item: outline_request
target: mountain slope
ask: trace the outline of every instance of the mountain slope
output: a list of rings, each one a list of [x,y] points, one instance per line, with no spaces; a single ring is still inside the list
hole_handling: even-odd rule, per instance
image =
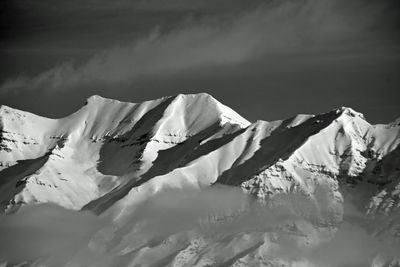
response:
[[[79,209],[85,204],[118,186],[138,179],[151,168],[159,150],[164,150],[195,136],[196,142],[191,141],[191,146],[196,147],[200,139],[213,137],[247,126],[248,122],[233,111],[206,94],[168,97],[138,104],[126,103],[94,96],[89,98],[86,105],[74,114],[58,120],[51,120],[3,106],[1,110],[1,142],[0,159],[2,168],[13,166],[20,161],[38,159],[48,155],[40,168],[26,176],[13,179],[7,182],[9,188],[20,184],[23,187],[14,190],[19,193],[11,199],[4,196],[1,200],[3,208],[21,203],[53,202],[69,208]],[[160,173],[168,170],[156,170]],[[150,171],[154,172],[155,167]]]

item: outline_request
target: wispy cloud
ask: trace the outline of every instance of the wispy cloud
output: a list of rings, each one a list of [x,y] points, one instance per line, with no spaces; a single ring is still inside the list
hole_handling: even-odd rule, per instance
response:
[[[319,1],[312,0],[300,1],[287,1],[272,1],[252,9],[247,9],[243,12],[220,15],[211,15],[196,19],[188,19],[181,23],[179,27],[167,30],[161,27],[157,27],[144,38],[138,39],[127,45],[113,47],[95,55],[86,62],[78,65],[71,62],[65,62],[34,77],[19,77],[8,80],[0,88],[0,93],[29,90],[60,90],[77,89],[93,85],[105,87],[116,84],[123,85],[130,84],[143,75],[165,75],[182,71],[203,69],[214,65],[231,65],[282,54],[301,53],[308,51],[334,48],[344,50],[353,39],[368,37],[370,27],[375,23],[380,5],[372,5],[362,1],[355,1],[350,4],[340,0],[330,1],[325,0]],[[138,1],[138,5],[143,4],[151,6],[151,4]]]

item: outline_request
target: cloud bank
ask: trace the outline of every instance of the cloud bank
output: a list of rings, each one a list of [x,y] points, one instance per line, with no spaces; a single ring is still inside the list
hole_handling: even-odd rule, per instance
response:
[[[317,199],[311,199],[301,194],[278,195],[271,205],[266,205],[243,193],[239,189],[222,186],[217,186],[198,191],[190,188],[183,190],[166,188],[138,205],[124,221],[115,220],[107,214],[102,217],[97,217],[88,212],[71,211],[51,205],[40,205],[22,208],[17,214],[0,218],[0,259],[15,263],[26,262],[41,264],[45,266],[60,266],[69,263],[65,266],[124,266],[136,263],[149,264],[155,259],[145,253],[157,257],[163,252],[159,250],[160,243],[167,248],[180,250],[193,236],[201,237],[211,244],[220,244],[222,254],[236,245],[239,252],[243,241],[240,237],[245,233],[254,239],[254,243],[262,242],[268,245],[259,251],[271,259],[281,258],[293,266],[322,266],[326,267],[367,266],[372,263],[385,263],[385,259],[398,256],[397,252],[400,247],[398,242],[391,243],[373,235],[365,226],[367,221],[365,217],[357,223],[345,221],[337,221],[338,228],[318,225],[318,221],[310,220],[311,217],[326,217],[328,212],[333,212],[331,195],[323,185],[321,190],[328,194],[317,194]],[[353,216],[362,216],[356,211]],[[237,239],[236,243],[229,241]],[[311,241],[311,245],[304,245]]]

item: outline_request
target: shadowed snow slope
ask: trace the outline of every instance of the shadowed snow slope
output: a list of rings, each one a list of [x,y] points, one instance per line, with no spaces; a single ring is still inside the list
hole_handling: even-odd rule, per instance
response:
[[[253,221],[237,216],[246,210],[238,199],[245,195],[255,197],[262,206],[273,201],[280,203],[282,195],[290,196],[290,205],[284,197],[285,207],[299,205],[301,216],[307,216],[306,224],[297,222],[278,229],[296,235],[299,242],[317,244],[321,237],[312,231],[332,232],[331,226],[342,220],[346,209],[346,199],[350,199],[354,208],[374,217],[395,214],[391,219],[383,219],[376,231],[385,235],[398,235],[400,211],[400,120],[389,124],[370,125],[362,114],[344,106],[320,115],[298,115],[282,121],[258,121],[251,123],[206,93],[166,97],[141,103],[127,103],[95,96],[90,97],[82,108],[69,116],[59,119],[49,119],[5,106],[0,106],[0,208],[3,213],[19,214],[19,208],[47,202],[73,210],[89,210],[104,217],[111,217],[113,222],[99,231],[92,241],[97,250],[111,253],[111,262],[86,258],[88,266],[137,266],[134,264],[184,266],[244,266],[248,265],[261,266],[260,255],[267,250],[275,253],[266,266],[289,263],[281,259],[274,249],[278,242],[270,230],[294,215],[271,209],[257,214],[263,221],[261,235],[242,226],[262,227]],[[225,215],[232,209],[237,211],[222,219],[234,218],[228,229],[224,228],[219,239],[206,239],[216,231],[222,231],[216,224],[204,231],[203,223],[192,225],[199,217],[216,222],[220,213],[209,207],[219,207]],[[242,193],[226,196],[220,186],[237,189]],[[305,200],[318,208],[318,215],[302,207]],[[146,224],[153,230],[153,235],[138,237],[138,233],[147,232]],[[82,262],[83,249],[72,261]],[[175,220],[183,215],[176,210],[184,211],[185,222]],[[159,220],[166,222],[162,226],[150,224]],[[200,193],[217,187],[213,193]],[[279,218],[271,222],[271,213]],[[235,247],[235,251],[224,248],[229,246]],[[315,226],[307,229],[309,221]],[[165,215],[154,217],[158,212]],[[138,222],[142,217],[145,225]],[[150,203],[159,203],[161,208]],[[173,208],[167,203],[175,203]],[[124,237],[134,236],[132,240]]]

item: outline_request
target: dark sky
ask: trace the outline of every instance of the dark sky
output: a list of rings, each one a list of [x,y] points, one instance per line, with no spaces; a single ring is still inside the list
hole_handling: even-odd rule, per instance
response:
[[[365,114],[370,123],[389,122],[400,116],[400,5],[398,0],[165,0],[67,0],[2,0],[0,4],[1,23],[0,56],[0,103],[50,117],[65,116],[83,105],[88,96],[95,94],[126,101],[137,102],[179,93],[208,92],[250,120],[262,119],[267,120],[282,119],[298,113],[321,113],[340,106],[349,106]]]

